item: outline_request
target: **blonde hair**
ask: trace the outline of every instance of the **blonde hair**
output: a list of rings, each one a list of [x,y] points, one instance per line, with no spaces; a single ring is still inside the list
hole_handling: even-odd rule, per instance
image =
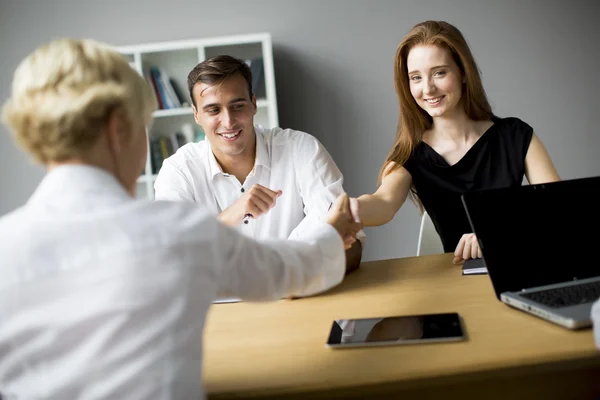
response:
[[[125,112],[131,127],[149,123],[153,112],[158,106],[151,87],[129,64],[126,58],[107,45],[91,40],[58,39],[40,47],[23,60],[14,73],[11,98],[5,103],[2,112],[2,120],[11,130],[17,143],[41,163],[66,161],[81,156],[96,143],[112,111],[121,108]]]

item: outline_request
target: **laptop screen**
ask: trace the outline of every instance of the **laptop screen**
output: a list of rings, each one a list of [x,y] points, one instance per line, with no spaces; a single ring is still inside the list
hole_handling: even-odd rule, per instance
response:
[[[517,291],[528,288],[579,279],[600,276],[600,203],[600,177],[594,177],[543,184],[471,192],[463,194],[462,199],[473,230],[480,242],[485,263],[497,296],[506,291]]]

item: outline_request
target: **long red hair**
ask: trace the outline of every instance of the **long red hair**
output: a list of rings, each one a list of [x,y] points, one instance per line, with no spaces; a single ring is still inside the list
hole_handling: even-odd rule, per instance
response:
[[[461,32],[455,26],[443,21],[425,21],[414,26],[398,46],[395,57],[394,66],[394,81],[399,103],[399,117],[396,137],[393,145],[379,174],[378,183],[391,172],[401,167],[409,158],[417,145],[421,142],[423,133],[432,127],[433,120],[429,114],[419,107],[411,94],[408,77],[407,58],[411,49],[420,45],[434,45],[447,49],[458,66],[466,81],[463,85],[462,102],[466,115],[472,120],[489,120],[494,117],[483,86],[478,67],[468,45]],[[416,197],[413,198],[422,210],[422,206]],[[415,197],[414,186],[411,192]]]

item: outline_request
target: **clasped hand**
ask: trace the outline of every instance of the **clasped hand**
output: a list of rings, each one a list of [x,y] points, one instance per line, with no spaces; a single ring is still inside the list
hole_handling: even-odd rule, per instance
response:
[[[349,198],[345,192],[337,198],[330,208],[327,214],[326,221],[335,228],[343,239],[345,250],[350,249],[356,240],[356,236],[363,227],[363,225],[360,220],[358,210],[358,201],[354,198]]]

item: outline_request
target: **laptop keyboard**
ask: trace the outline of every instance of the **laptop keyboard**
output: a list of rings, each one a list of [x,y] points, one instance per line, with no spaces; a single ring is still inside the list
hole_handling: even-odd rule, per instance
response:
[[[559,308],[577,305],[595,301],[600,298],[600,281],[594,281],[596,282],[585,283],[569,286],[539,291],[521,294],[519,295],[536,302],[552,308]]]

